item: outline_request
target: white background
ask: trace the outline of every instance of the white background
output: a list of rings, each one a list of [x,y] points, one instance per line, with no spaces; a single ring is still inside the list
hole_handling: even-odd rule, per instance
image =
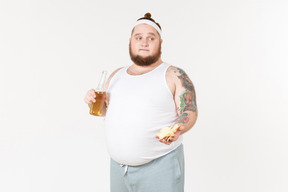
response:
[[[87,90],[96,86],[102,69],[108,70],[110,75],[116,68],[131,64],[128,52],[128,42],[132,26],[136,20],[149,11],[154,19],[161,24],[163,31],[163,60],[184,69],[195,85],[199,110],[199,118],[193,129],[185,135],[184,140],[186,167],[186,183],[185,187],[187,192],[288,192],[288,119],[287,55],[288,51],[288,0],[241,0],[140,1],[58,0],[40,1],[0,0],[0,173],[0,192],[82,192],[109,191],[109,156],[106,150],[103,121],[88,114],[89,110],[83,99]]]

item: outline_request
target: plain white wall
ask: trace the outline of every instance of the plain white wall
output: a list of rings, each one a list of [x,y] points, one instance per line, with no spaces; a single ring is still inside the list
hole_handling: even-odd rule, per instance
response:
[[[186,192],[255,192],[288,191],[288,154],[287,150],[288,142],[288,98],[287,76],[288,30],[288,0],[251,0],[151,1],[91,1],[87,0],[13,1],[0,0],[0,173],[0,192],[60,192],[64,191],[77,192],[109,191],[109,156],[106,149],[103,120],[90,115],[83,99],[87,90],[96,86],[102,69],[106,69],[110,73],[118,67],[131,64],[128,52],[128,41],[132,26],[137,19],[149,11],[163,29],[163,60],[184,69],[189,75],[195,85],[199,110],[199,116],[196,126],[184,136],[186,167]]]

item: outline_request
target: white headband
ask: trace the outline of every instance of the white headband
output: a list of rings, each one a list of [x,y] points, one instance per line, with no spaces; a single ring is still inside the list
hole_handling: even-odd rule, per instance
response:
[[[133,28],[134,30],[134,27],[140,24],[147,24],[155,28],[159,34],[161,38],[161,33],[162,33],[160,28],[157,26],[159,25],[157,25],[153,22],[147,19],[140,19],[142,20],[138,20],[134,25]]]

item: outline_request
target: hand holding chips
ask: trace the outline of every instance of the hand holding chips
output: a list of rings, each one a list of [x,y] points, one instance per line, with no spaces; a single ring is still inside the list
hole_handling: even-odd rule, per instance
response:
[[[157,135],[159,138],[160,139],[165,139],[167,142],[170,138],[171,137],[175,136],[175,132],[177,131],[180,126],[179,124],[176,124],[170,127],[165,127],[160,130]]]

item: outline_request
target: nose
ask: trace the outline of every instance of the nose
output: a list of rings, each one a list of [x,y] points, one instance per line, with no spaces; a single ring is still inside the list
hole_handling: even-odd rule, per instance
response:
[[[144,38],[143,37],[141,44],[143,47],[147,47],[149,44],[148,45],[148,40]]]

